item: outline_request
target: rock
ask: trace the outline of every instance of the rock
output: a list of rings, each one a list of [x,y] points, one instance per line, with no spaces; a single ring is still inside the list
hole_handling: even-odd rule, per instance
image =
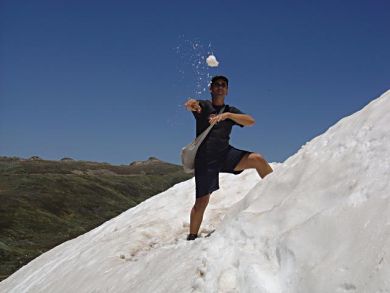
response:
[[[38,156],[33,156],[28,159],[30,160],[43,160]]]
[[[144,161],[134,161],[128,165],[132,166],[145,165],[153,163],[162,162],[162,161],[157,158],[152,156],[153,157],[149,157],[148,160]]]
[[[61,161],[74,161],[74,159],[73,158],[65,157],[60,160]]]

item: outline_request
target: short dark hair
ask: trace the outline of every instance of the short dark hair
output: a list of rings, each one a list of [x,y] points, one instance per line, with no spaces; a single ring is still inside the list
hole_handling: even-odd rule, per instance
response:
[[[214,76],[211,81],[211,85],[215,83],[216,81],[221,79],[225,81],[227,85],[227,87],[229,82],[227,77],[220,75],[216,76]]]

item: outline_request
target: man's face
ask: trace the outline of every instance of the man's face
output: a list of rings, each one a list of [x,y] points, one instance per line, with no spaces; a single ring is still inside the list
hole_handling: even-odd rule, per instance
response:
[[[223,79],[219,79],[210,85],[210,91],[213,97],[225,97],[228,93],[228,87],[226,81],[223,80]]]

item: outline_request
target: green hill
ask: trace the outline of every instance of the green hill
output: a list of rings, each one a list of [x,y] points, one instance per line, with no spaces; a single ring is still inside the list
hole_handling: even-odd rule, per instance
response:
[[[22,159],[14,157],[0,157],[0,281],[4,279],[34,258],[67,240],[74,238],[96,227],[148,198],[165,190],[177,183],[187,180],[193,176],[183,172],[181,166],[167,163],[154,158],[121,166],[85,161],[78,161],[66,158],[59,161],[43,160],[37,157]]]

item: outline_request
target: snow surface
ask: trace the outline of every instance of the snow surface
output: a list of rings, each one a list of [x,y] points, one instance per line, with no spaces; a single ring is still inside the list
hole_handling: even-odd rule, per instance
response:
[[[376,292],[390,292],[390,128],[390,90],[359,111],[341,120],[327,131],[306,144],[294,155],[281,164],[272,164],[274,172],[261,181],[255,170],[246,170],[239,175],[220,173],[221,189],[212,194],[201,229],[202,236],[215,229],[210,237],[189,241],[185,240],[189,224],[189,213],[194,200],[194,178],[178,184],[114,218],[88,233],[66,242],[43,254],[0,283],[0,292],[260,292],[335,293]]]

